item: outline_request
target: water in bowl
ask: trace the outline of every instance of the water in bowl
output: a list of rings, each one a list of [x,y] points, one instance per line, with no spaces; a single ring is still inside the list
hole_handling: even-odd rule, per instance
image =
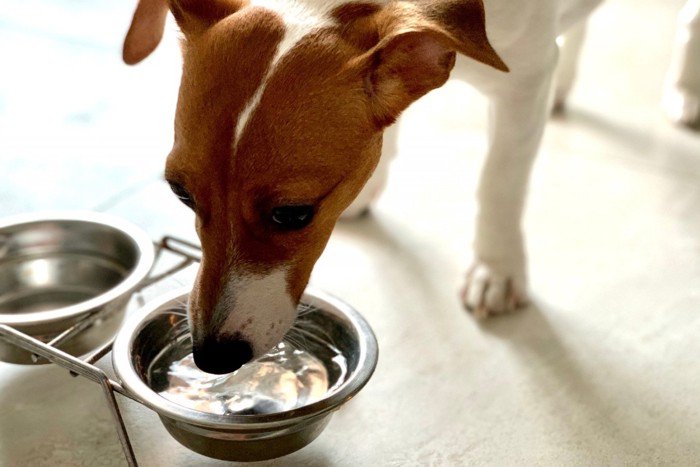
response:
[[[323,398],[343,383],[347,372],[347,361],[333,345],[316,341],[305,342],[303,346],[284,341],[263,357],[247,364],[234,373],[222,375],[215,375],[203,372],[196,367],[191,352],[191,340],[181,338],[154,361],[149,372],[151,387],[156,388],[161,396],[181,406],[208,413],[237,415],[278,413],[310,404]]]

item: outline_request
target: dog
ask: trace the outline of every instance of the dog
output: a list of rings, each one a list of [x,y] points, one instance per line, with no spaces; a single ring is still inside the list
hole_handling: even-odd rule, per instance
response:
[[[426,93],[443,85],[452,74],[475,86],[490,98],[489,149],[477,193],[480,204],[474,246],[476,262],[468,273],[462,296],[465,306],[479,317],[506,312],[526,305],[526,258],[520,224],[530,170],[539,146],[553,94],[558,106],[563,104],[576,60],[568,59],[557,92],[551,93],[559,52],[557,37],[587,15],[601,0],[415,0],[409,1],[283,0],[140,0],[124,42],[123,57],[131,65],[147,57],[160,43],[168,10],[172,13],[182,33],[183,68],[175,119],[174,145],[166,161],[165,176],[175,195],[195,212],[203,258],[187,305],[196,365],[208,373],[227,373],[262,355],[279,342],[295,320],[297,303],[339,217],[365,211],[386,180],[386,157],[380,162],[382,152],[389,152],[395,138],[388,133],[403,110]],[[582,26],[568,47],[576,49],[583,31]]]

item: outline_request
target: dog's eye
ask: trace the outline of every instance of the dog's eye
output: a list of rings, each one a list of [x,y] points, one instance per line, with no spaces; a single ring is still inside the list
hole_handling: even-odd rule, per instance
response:
[[[279,206],[272,209],[271,216],[270,218],[273,225],[277,227],[278,229],[288,231],[301,229],[309,225],[313,218],[314,214],[314,207],[311,205],[288,205],[286,206]]]
[[[192,198],[185,188],[181,185],[177,183],[172,182],[168,182],[172,191],[179,200],[183,203],[190,208],[194,210],[195,208],[195,204]]]

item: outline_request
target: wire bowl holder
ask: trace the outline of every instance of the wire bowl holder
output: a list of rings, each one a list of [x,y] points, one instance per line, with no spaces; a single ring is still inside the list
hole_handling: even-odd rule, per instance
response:
[[[124,301],[117,301],[97,311],[90,313],[51,340],[45,343],[7,325],[0,324],[0,339],[32,353],[32,359],[36,362],[43,358],[68,370],[74,376],[82,376],[100,385],[102,389],[109,409],[115,423],[119,440],[129,466],[138,466],[137,461],[115,396],[115,392],[137,402],[141,403],[119,383],[109,378],[106,373],[94,364],[111,351],[114,337],[101,346],[82,358],[76,357],[57,348],[80,334],[96,322],[124,305]],[[201,250],[199,246],[190,242],[170,236],[165,236],[158,242],[154,242],[155,250],[155,258],[149,275],[130,292],[128,302],[134,297],[143,307],[144,301],[141,294],[143,290],[176,274],[193,264],[201,261]],[[155,272],[162,261],[163,252],[171,253],[180,258],[175,264],[158,273]]]

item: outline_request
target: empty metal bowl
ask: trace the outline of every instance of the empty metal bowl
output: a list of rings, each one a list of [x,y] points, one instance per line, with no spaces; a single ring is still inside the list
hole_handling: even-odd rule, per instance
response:
[[[317,291],[306,290],[296,323],[280,345],[266,356],[248,364],[230,375],[209,375],[198,370],[191,360],[191,340],[184,308],[188,295],[188,291],[176,291],[144,307],[127,318],[114,343],[112,355],[114,369],[126,390],[143,404],[157,412],[169,433],[184,446],[203,455],[224,460],[251,461],[274,458],[296,451],[314,440],[325,428],[333,412],[355,395],[367,383],[376,366],[378,354],[376,339],[367,322],[347,304]]]
[[[51,339],[92,313],[100,313],[99,318],[82,332],[58,347],[78,357],[94,349],[113,337],[122,321],[125,306],[131,292],[147,275],[154,261],[154,246],[145,233],[125,221],[99,213],[63,213],[22,215],[0,220],[0,322],[45,342]],[[34,363],[30,353],[0,339],[0,361],[25,364]]]

